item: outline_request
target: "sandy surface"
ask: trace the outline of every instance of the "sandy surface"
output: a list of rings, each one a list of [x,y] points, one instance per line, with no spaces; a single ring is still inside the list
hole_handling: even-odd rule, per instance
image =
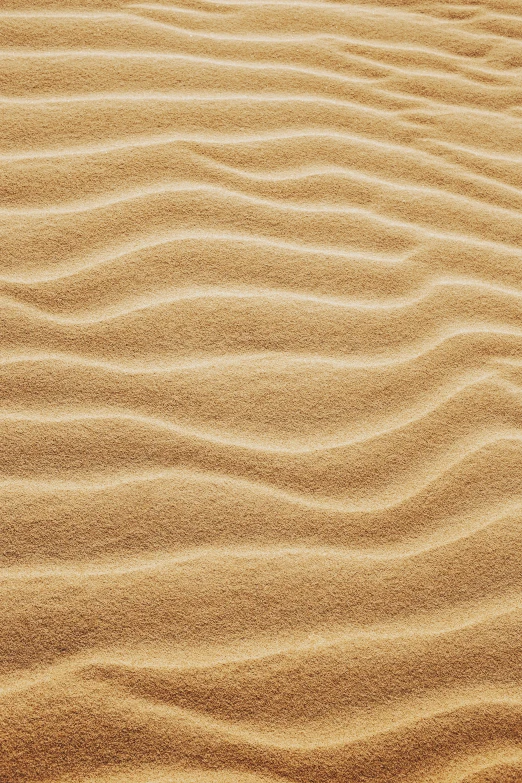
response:
[[[460,2],[281,0],[179,0],[178,5],[97,0],[2,0],[0,24],[0,783],[520,783],[522,774],[522,12],[520,0]]]

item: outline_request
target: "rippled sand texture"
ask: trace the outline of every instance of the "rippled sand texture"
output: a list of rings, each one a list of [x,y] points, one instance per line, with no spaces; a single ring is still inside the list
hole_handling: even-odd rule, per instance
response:
[[[178,5],[81,0],[4,0],[0,14],[0,508],[0,782],[14,783],[517,783],[522,777],[522,8],[520,1],[339,3],[316,0],[179,0]]]

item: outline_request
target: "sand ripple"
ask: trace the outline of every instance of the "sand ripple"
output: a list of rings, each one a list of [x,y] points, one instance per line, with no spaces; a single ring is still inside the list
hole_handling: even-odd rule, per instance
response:
[[[0,11],[0,501],[3,540],[0,567],[0,782],[14,783],[517,783],[522,777],[522,16],[516,0],[469,2],[258,0],[182,0],[172,3],[107,0],[7,0]]]

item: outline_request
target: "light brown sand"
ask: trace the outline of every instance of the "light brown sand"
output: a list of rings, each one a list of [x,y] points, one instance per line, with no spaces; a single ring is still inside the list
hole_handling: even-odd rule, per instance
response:
[[[2,0],[0,11],[0,516],[0,783],[518,783],[522,777],[522,6],[520,0],[461,2],[282,0],[187,0],[125,4],[116,0]]]

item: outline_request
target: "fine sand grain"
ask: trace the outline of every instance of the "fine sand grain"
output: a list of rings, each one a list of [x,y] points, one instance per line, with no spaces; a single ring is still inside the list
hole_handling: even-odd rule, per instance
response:
[[[126,3],[122,0],[2,0],[0,13],[0,783],[520,783],[522,777],[522,0],[359,0],[186,0]]]

